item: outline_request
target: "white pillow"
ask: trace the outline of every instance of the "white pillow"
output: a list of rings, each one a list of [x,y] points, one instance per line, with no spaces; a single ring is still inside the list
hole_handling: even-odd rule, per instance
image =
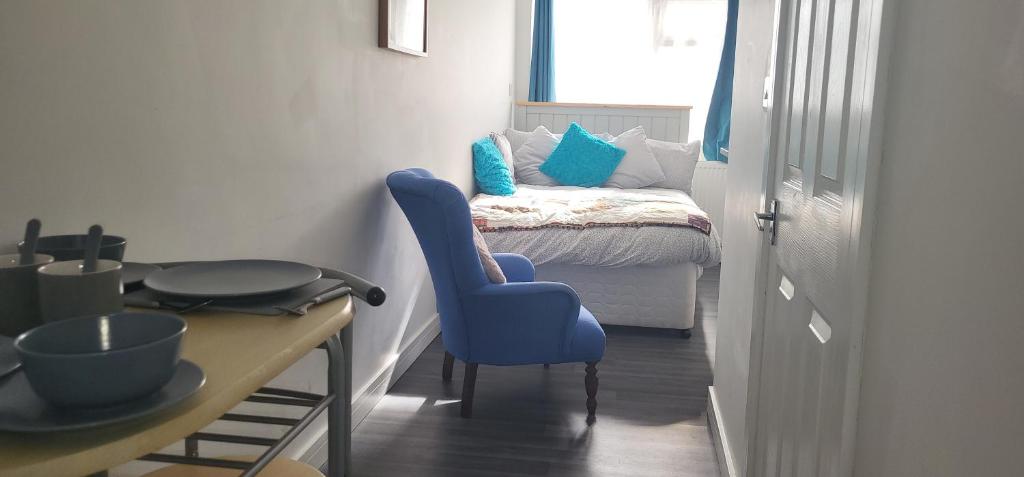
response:
[[[701,140],[696,140],[686,144],[647,139],[647,143],[660,165],[665,176],[665,180],[651,185],[651,187],[666,188],[679,190],[692,195],[692,182],[696,166],[700,156],[701,146]]]
[[[500,152],[512,178],[515,179],[514,159],[512,149],[509,141],[505,135],[501,133],[491,133],[491,138]]]
[[[504,133],[504,135],[509,142],[512,151],[517,151],[526,141],[533,132],[520,131],[515,129],[507,128]],[[608,133],[594,133],[594,136],[607,141],[609,141],[615,137]],[[560,142],[563,134],[553,134]]]
[[[530,132],[516,130],[511,128],[507,128],[504,133],[509,142],[513,152],[517,151],[526,141],[532,133]]]
[[[555,186],[559,185],[556,181],[540,171],[539,167],[545,162],[560,141],[543,126],[538,126],[528,137],[523,145],[514,151],[514,166],[516,182],[530,185],[543,186]]]
[[[609,133],[590,133],[594,136],[600,139],[610,142],[615,137]],[[557,134],[553,134],[560,142],[564,135],[562,132]]]
[[[626,151],[626,153],[614,172],[602,187],[614,187],[626,189],[639,189],[665,180],[666,178],[659,163],[647,143],[646,134],[642,126],[638,126],[621,134],[610,141],[614,145]]]

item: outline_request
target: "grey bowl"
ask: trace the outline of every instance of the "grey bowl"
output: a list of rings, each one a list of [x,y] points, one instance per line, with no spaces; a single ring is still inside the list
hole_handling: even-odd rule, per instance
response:
[[[59,235],[38,237],[36,253],[50,255],[57,261],[84,260],[87,235]],[[126,238],[110,235],[103,235],[98,258],[117,261],[122,261],[126,247]],[[19,251],[22,247],[24,242],[18,242]]]
[[[14,344],[31,387],[42,398],[53,405],[61,407],[100,407],[122,403],[147,396],[163,387],[173,376],[179,361],[181,340],[187,328],[187,322],[177,315],[145,312],[125,312],[104,316],[80,318],[54,322],[35,328],[19,336]]]

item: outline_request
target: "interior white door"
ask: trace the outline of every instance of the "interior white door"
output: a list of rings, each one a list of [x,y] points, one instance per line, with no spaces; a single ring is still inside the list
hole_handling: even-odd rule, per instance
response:
[[[859,375],[862,314],[865,253],[860,253],[867,230],[863,225],[865,197],[871,190],[868,171],[872,141],[875,87],[877,77],[883,0],[778,0],[775,50],[773,57],[773,88],[765,197],[767,214],[753,220],[769,234],[764,251],[766,293],[755,432],[748,470],[755,476],[849,476]]]

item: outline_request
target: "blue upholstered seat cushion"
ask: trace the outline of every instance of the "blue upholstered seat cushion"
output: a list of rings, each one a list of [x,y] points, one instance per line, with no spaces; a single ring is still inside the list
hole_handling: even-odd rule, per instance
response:
[[[554,179],[562,185],[596,187],[603,185],[613,173],[625,155],[625,151],[591,134],[576,123],[572,123],[559,144],[544,163],[540,167],[540,171]]]
[[[483,193],[491,195],[498,195],[505,196],[512,195],[516,190],[513,179],[502,154],[490,137],[486,137],[475,142],[472,147],[473,157],[474,175],[478,186]]]

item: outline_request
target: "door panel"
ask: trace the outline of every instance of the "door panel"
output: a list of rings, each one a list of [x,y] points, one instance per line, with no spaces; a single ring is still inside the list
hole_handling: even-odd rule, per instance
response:
[[[829,51],[830,38],[828,37],[830,22],[831,2],[827,0],[815,0],[813,23],[811,33],[812,43],[810,48],[808,88],[806,104],[806,119],[802,136],[803,146],[804,182],[813,187],[815,177],[814,173],[817,169],[817,164],[806,164],[806,161],[818,161],[819,155],[821,122],[825,93],[823,86],[828,76],[828,68],[825,67]]]
[[[796,75],[795,62],[789,61],[783,61],[776,67],[781,81],[780,89],[785,90],[774,113],[782,117],[773,138],[784,150],[788,148],[790,134],[789,127],[792,122],[791,118],[794,76]],[[782,11],[781,24],[776,27],[778,34],[786,36],[785,45],[781,50],[775,53],[779,58],[787,60],[793,54],[798,35],[799,22],[795,20],[798,13],[801,0],[792,0],[792,5],[787,11]],[[798,161],[792,165],[799,166]],[[783,0],[778,0],[782,6]]]
[[[780,285],[774,290],[769,290],[768,311],[766,315],[765,338],[762,354],[765,363],[781,363],[777,366],[765,366],[762,371],[763,379],[776,383],[781,386],[780,391],[789,390],[793,379],[790,366],[781,365],[787,356],[791,335],[784,332],[786,325],[777,321],[783,321],[796,314],[791,292],[787,293],[789,288],[785,282],[793,283],[787,277],[784,283],[785,272],[774,265],[769,283]],[[771,477],[786,475],[780,472],[783,459],[783,423],[789,418],[785,391],[762,394],[759,408],[760,424],[760,451],[756,456],[755,465],[751,468],[760,470],[756,475]]]
[[[800,0],[794,29],[795,37],[793,57],[796,57],[791,66],[793,73],[789,115],[789,136],[785,151],[785,156],[789,165],[798,169],[802,167],[803,138],[808,90],[807,82],[810,69],[809,56],[813,34],[814,18],[813,11],[816,0]]]
[[[782,218],[778,223],[777,248],[778,262],[802,294],[812,297],[811,301],[827,316],[832,313],[833,296],[837,291],[837,274],[840,237],[835,234],[840,225],[841,209],[832,201],[810,194],[806,182],[784,181],[777,190]]]
[[[849,104],[848,84],[847,77],[851,51],[850,42],[852,26],[850,21],[841,21],[852,17],[853,0],[837,0],[834,5],[831,38],[826,96],[825,114],[822,137],[822,145],[820,169],[820,176],[828,186],[834,187],[842,184],[841,166],[841,155],[845,147],[843,131],[848,123],[846,114]],[[830,190],[841,196],[841,190]]]
[[[801,318],[803,305],[797,288],[794,300],[783,300],[777,295],[775,299],[776,304],[768,309],[776,311],[783,341],[782,352],[780,356],[783,372],[782,399],[779,400],[779,411],[781,418],[779,462],[779,476],[795,476],[795,457],[798,452],[797,441],[797,423],[800,417],[801,371],[799,363],[801,337],[799,333],[789,332]],[[776,265],[780,272],[787,273],[786,268]]]

